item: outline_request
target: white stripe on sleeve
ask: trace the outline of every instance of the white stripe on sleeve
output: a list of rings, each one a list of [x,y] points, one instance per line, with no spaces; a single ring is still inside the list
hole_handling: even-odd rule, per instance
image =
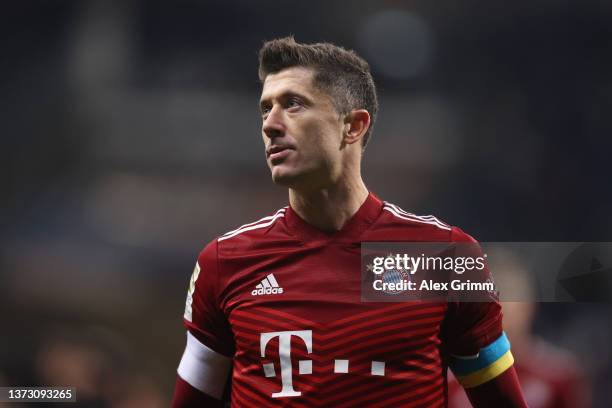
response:
[[[230,367],[231,369],[232,359],[214,351],[202,343],[190,333],[187,331],[187,342],[186,347],[177,371],[179,376],[193,387],[217,399],[221,399],[227,380]]]

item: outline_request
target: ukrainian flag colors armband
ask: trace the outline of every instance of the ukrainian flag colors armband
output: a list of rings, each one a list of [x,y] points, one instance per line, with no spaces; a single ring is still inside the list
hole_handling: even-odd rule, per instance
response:
[[[514,363],[514,359],[511,353],[509,340],[504,332],[499,338],[489,345],[481,349],[477,355],[472,357],[464,357],[452,356],[450,366],[451,369],[464,388],[470,388],[478,386],[500,375]]]

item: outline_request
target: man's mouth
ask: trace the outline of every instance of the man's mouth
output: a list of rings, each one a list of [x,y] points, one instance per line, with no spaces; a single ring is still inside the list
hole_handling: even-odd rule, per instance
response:
[[[274,164],[284,159],[289,154],[292,149],[290,146],[270,146],[266,151],[267,156],[272,164]]]

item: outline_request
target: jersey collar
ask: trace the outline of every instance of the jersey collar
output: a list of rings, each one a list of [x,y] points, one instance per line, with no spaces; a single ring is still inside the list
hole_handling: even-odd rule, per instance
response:
[[[339,231],[331,232],[325,232],[311,225],[305,221],[289,206],[284,217],[286,224],[292,233],[306,243],[337,241],[352,242],[358,241],[362,233],[378,218],[382,211],[383,203],[374,193],[370,192],[364,202],[358,210],[345,224]]]

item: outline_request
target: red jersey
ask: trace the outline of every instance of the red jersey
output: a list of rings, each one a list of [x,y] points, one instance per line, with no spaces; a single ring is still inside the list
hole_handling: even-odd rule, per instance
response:
[[[207,348],[233,359],[231,406],[242,407],[375,407],[445,406],[447,402],[446,373],[450,355],[474,355],[501,336],[501,307],[496,301],[483,303],[411,302],[361,302],[360,242],[373,241],[409,241],[414,242],[475,241],[459,229],[448,225],[431,216],[421,217],[409,213],[370,194],[356,214],[337,232],[325,233],[307,224],[289,207],[282,208],[273,215],[243,226],[214,240],[200,254],[190,289],[184,321],[189,332]]]

